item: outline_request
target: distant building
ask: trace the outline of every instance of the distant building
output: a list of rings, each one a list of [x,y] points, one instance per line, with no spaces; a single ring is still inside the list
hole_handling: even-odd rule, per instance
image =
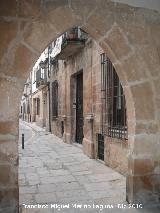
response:
[[[32,117],[31,119],[32,114],[31,116],[32,100],[32,72],[30,72],[30,74],[24,86],[24,89],[21,101],[20,114],[20,116],[24,121],[31,122]]]
[[[33,68],[32,73],[32,122],[36,122],[36,124],[42,127],[46,127],[47,126],[48,118],[48,104],[47,93],[48,89],[47,78],[47,70],[46,63],[48,59],[48,48],[43,52]]]

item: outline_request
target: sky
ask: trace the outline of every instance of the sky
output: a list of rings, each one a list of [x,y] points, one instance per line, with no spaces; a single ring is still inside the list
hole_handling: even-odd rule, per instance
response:
[[[133,6],[137,7],[141,7],[151,9],[156,10],[160,12],[160,0],[111,0],[114,2],[123,3]]]

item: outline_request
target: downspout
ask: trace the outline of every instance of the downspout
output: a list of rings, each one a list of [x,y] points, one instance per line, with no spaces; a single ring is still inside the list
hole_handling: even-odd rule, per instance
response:
[[[51,112],[50,107],[50,82],[48,82],[49,84],[48,83],[48,87],[49,101],[49,132],[51,132],[51,118],[50,117],[51,115],[50,110]]]
[[[48,88],[49,102],[49,132],[51,132],[51,113],[50,100],[50,80],[48,83]],[[49,48],[48,50],[48,77],[50,77],[50,69],[49,62],[50,64],[49,52]]]

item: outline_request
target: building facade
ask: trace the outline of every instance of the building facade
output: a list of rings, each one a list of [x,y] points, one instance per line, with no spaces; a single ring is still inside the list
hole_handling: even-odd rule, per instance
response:
[[[24,89],[21,101],[20,108],[20,118],[22,118],[22,120],[29,122],[31,122],[32,118],[32,112],[31,114],[32,104],[32,72],[30,72],[29,76],[24,86]]]
[[[36,124],[42,127],[47,127],[48,121],[48,103],[47,94],[48,90],[47,79],[47,73],[46,75],[47,69],[46,64],[48,56],[48,48],[46,48],[37,61],[32,71],[32,122],[36,122]]]
[[[50,95],[51,123],[51,132],[61,138],[67,143],[75,143],[80,144],[85,154],[92,158],[99,159],[103,161],[109,166],[125,175],[127,172],[127,153],[128,145],[126,109],[125,104],[125,98],[122,87],[113,65],[104,53],[102,49],[90,38],[85,35],[79,38],[75,31],[75,35],[70,35],[62,41],[62,47],[61,51],[54,59],[54,63],[51,64],[49,81],[51,94]]]
[[[65,143],[72,143],[79,144],[83,149],[84,153],[91,158],[95,158],[105,162],[105,164],[126,175],[127,171],[127,153],[128,149],[127,116],[127,111],[125,101],[125,97],[121,83],[114,67],[110,59],[106,56],[101,48],[83,31],[78,26],[65,33],[47,47],[36,63],[31,73],[32,94],[30,98],[30,120],[25,114],[25,120],[34,122],[38,125],[58,136],[62,138]],[[28,100],[28,96],[23,99],[22,106]],[[24,112],[26,108],[22,107]]]

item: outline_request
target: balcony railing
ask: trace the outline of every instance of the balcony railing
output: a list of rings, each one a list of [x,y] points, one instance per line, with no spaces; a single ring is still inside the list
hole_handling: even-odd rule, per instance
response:
[[[58,59],[64,60],[70,56],[75,54],[76,53],[81,49],[84,48],[86,39],[87,39],[87,34],[78,27],[74,27],[76,28],[73,28],[69,31],[65,32],[62,36],[62,40],[61,51],[58,55]]]
[[[46,70],[41,68],[36,72],[36,88],[40,89],[47,85],[47,79]]]

